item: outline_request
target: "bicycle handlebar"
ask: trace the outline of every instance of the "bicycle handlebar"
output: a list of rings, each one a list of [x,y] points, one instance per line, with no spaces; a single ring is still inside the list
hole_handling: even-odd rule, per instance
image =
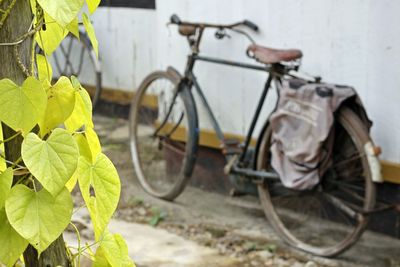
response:
[[[243,23],[244,26],[246,26],[256,32],[258,32],[259,28],[256,24],[248,20],[244,20]]]
[[[219,29],[226,28],[231,29],[235,27],[243,25],[256,32],[259,30],[259,27],[254,23],[248,20],[246,20],[239,22],[231,24],[219,24],[199,23],[185,22],[180,19],[176,14],[173,14],[170,18],[170,23],[173,24],[181,25],[198,27],[207,28],[221,28]]]

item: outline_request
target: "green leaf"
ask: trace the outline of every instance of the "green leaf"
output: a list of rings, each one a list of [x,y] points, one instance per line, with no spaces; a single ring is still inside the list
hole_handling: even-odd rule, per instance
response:
[[[78,173],[78,180],[80,189],[85,202],[87,206],[93,223],[96,239],[98,240],[105,229],[109,221],[117,206],[119,199],[121,187],[119,177],[117,171],[111,161],[103,154],[99,154],[93,164],[81,156],[79,160]]]
[[[64,124],[67,130],[74,132],[83,127],[85,128],[89,127],[93,128],[94,126],[92,120],[92,104],[89,95],[86,90],[80,87],[75,93],[75,104],[74,109],[70,117],[66,120]]]
[[[54,196],[58,194],[64,187],[66,183],[72,176],[77,168],[79,153],[78,147],[72,136],[64,129],[56,128],[46,141],[41,140],[36,134],[32,133],[28,134],[22,144],[22,158],[28,169],[33,174],[46,190],[50,192]]]
[[[94,261],[92,267],[112,267],[107,260],[105,256],[103,248],[100,246],[99,246],[96,251],[96,253],[94,257]]]
[[[0,253],[0,267],[2,263],[9,267],[13,266],[14,264],[22,254],[25,250],[29,243],[29,242],[19,235],[13,228],[10,224],[7,218],[6,214],[5,209],[0,209],[0,242],[1,246]]]
[[[86,13],[83,13],[83,22],[87,33],[92,45],[97,57],[98,57],[98,43],[93,26]]]
[[[84,4],[84,0],[56,0],[58,1],[50,0],[37,0],[40,5],[43,9],[45,11],[55,20],[63,27],[67,26],[78,14]]]
[[[52,86],[47,90],[48,100],[46,110],[44,115],[39,122],[40,130],[41,135],[43,136],[50,131],[61,124],[70,116],[73,111],[75,104],[75,91],[70,81],[67,77],[61,76],[56,84]]]
[[[45,110],[47,100],[46,93],[42,86],[41,82],[32,77],[28,77],[21,87],[17,85],[9,79],[0,80],[0,120],[2,121],[16,131],[21,130],[25,136],[38,122],[39,119],[43,114]]]
[[[107,229],[102,240],[101,247],[107,260],[111,266],[116,267],[121,266],[134,267],[135,265],[129,257],[128,252],[128,248],[124,240],[121,235],[117,234],[111,234]]]
[[[42,81],[47,79],[49,81],[53,80],[52,79],[52,68],[50,63],[45,56],[41,55],[42,54],[37,54],[36,56],[36,60],[38,72],[39,80]]]
[[[102,0],[86,0],[86,4],[87,3],[90,14],[94,14],[93,13],[97,8],[99,5],[101,1]]]
[[[4,171],[4,172],[0,174],[0,209],[2,209],[3,208],[7,197],[12,185],[13,177],[13,172],[12,168],[9,168]]]
[[[47,14],[45,12],[44,16],[46,24],[46,30],[41,29],[36,36],[36,40],[41,49],[48,55],[52,54],[60,44],[64,38],[65,38],[69,31],[65,29],[61,26],[51,17]],[[57,2],[59,1],[55,1],[53,2]]]
[[[69,223],[72,215],[73,204],[71,196],[66,187],[54,198],[50,193],[43,189],[38,192],[36,192],[23,185],[17,185],[12,188],[6,203],[6,213],[12,227],[23,237],[28,240],[31,245],[37,249],[39,254],[45,250],[51,243],[61,235]]]

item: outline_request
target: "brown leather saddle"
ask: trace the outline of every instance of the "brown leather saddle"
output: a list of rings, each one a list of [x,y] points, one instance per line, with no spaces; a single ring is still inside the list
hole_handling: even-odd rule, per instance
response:
[[[292,61],[300,59],[303,55],[301,50],[295,49],[286,49],[288,50],[274,49],[270,48],[261,46],[259,45],[253,44],[248,47],[248,53],[249,51],[253,54],[252,58],[253,57],[258,61],[262,63],[269,64],[273,64],[281,62],[285,62]]]

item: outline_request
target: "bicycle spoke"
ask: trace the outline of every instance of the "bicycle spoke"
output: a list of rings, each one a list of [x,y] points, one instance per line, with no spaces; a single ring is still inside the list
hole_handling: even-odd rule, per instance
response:
[[[345,164],[347,164],[356,160],[358,160],[365,156],[364,152],[363,154],[358,153],[357,156],[353,155],[349,157],[351,158],[347,158],[337,163],[335,162],[334,166],[333,164],[332,167],[332,168],[336,168]]]

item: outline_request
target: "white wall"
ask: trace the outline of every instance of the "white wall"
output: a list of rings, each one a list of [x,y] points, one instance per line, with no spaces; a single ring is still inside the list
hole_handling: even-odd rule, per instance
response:
[[[105,86],[127,90],[134,90],[146,74],[156,69],[164,69],[170,64],[182,71],[189,50],[185,39],[177,33],[176,26],[166,27],[170,15],[175,13],[185,20],[228,23],[246,19],[250,19],[260,26],[261,32],[253,35],[258,43],[278,48],[301,48],[304,53],[302,69],[307,72],[322,76],[325,81],[353,85],[358,91],[374,124],[372,135],[376,142],[384,148],[383,159],[400,163],[400,17],[400,0],[297,0],[283,0],[277,1],[267,0],[204,0],[200,1],[188,0],[157,0],[157,10],[106,8],[100,8],[93,18],[100,44],[100,52],[103,58]],[[228,132],[244,134],[250,123],[250,118],[266,77],[263,73],[203,63],[199,63],[195,70],[202,86],[224,129]],[[214,32],[208,32],[204,37],[201,48],[204,54],[230,59],[252,62],[245,57],[246,41],[241,37],[234,36],[230,39],[218,41],[213,37]],[[202,128],[209,128],[209,124],[203,117],[200,109]],[[273,99],[267,105],[271,107]]]

